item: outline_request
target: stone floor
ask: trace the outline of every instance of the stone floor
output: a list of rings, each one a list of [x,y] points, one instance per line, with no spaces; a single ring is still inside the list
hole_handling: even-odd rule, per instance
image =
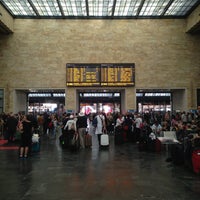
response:
[[[157,153],[139,152],[136,144],[124,144],[120,146],[114,145],[113,136],[110,136],[110,147],[107,149],[99,150],[96,144],[92,149],[82,149],[77,152],[70,152],[61,148],[57,139],[53,139],[42,138],[41,143],[41,151],[24,160],[18,158],[18,151],[13,149],[8,149],[0,150],[0,200],[59,200],[63,199],[70,200],[147,200],[200,200],[200,176],[195,174],[191,171],[183,166],[176,166],[166,161],[166,152]]]

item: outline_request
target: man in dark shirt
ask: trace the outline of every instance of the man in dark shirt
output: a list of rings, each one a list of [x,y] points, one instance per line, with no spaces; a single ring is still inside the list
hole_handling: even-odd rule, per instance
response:
[[[81,148],[85,148],[85,143],[84,139],[86,134],[87,124],[87,116],[84,115],[84,113],[79,113],[79,116],[78,116],[76,124],[79,136],[80,142],[80,144]]]

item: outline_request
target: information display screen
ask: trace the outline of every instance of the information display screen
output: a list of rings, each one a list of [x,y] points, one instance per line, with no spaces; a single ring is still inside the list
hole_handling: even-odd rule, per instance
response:
[[[101,67],[101,85],[104,86],[133,86],[135,81],[134,82],[135,72],[134,64],[102,64]]]
[[[100,86],[100,65],[94,64],[67,64],[67,74],[66,72],[67,80],[67,86]]]
[[[67,64],[66,83],[67,86],[134,86],[135,82],[135,65],[133,64],[116,64],[110,63],[112,64]]]

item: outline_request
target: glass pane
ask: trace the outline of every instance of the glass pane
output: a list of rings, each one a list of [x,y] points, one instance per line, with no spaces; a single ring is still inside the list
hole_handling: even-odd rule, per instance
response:
[[[196,4],[197,0],[175,0],[171,5],[165,14],[166,15],[171,15],[184,16],[188,11],[189,10]]]
[[[142,16],[158,16],[162,14],[165,8],[168,4],[170,0],[146,0],[142,7],[142,8],[139,15]]]
[[[22,15],[27,16],[31,15],[35,16],[36,15],[33,10],[29,3],[27,2],[29,1],[21,0],[12,0],[14,1],[7,0],[3,0],[4,4],[13,15]]]
[[[167,0],[144,0],[146,1],[138,0],[77,0],[15,0],[0,0],[11,13],[14,17],[20,16],[37,17],[35,16],[56,17],[86,17],[109,17],[113,15],[116,17],[136,17],[140,18],[145,17],[152,18],[150,17],[163,16],[169,16],[173,17],[178,16],[184,16],[192,9],[196,6],[200,5],[200,0],[173,0],[175,1]]]
[[[113,1],[114,0],[88,0],[89,12],[89,16],[110,16],[112,15]]]
[[[63,11],[66,17],[67,16],[84,16],[88,15],[86,13],[86,5],[85,0],[60,0],[60,2],[62,6]]]
[[[61,16],[61,14],[57,1],[53,0],[32,0],[33,4],[37,10],[40,16]]]
[[[118,16],[136,16],[141,3],[141,0],[120,0],[116,2],[115,14],[113,15]]]

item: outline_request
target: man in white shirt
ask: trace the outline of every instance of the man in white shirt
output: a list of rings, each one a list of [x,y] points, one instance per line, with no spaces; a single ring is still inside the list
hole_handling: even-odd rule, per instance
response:
[[[135,124],[135,130],[136,142],[138,142],[140,138],[140,136],[142,125],[142,119],[140,115],[141,114],[136,114],[136,117],[134,122]]]
[[[154,134],[158,137],[160,136],[162,130],[162,126],[157,122],[159,121],[155,121],[155,122],[151,127],[152,130]]]
[[[105,118],[105,117],[102,112],[99,112],[96,116],[97,120],[97,124],[95,132],[95,134],[99,135],[98,136],[98,140],[100,145],[100,140],[101,136],[106,129]]]

